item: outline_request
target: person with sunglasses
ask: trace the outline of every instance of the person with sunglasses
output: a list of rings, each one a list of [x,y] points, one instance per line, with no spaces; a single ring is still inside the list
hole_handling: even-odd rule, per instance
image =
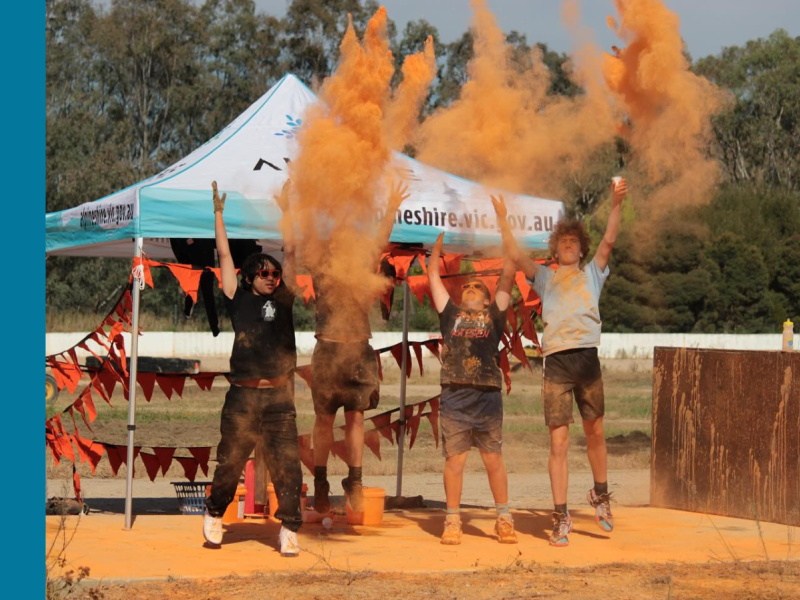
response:
[[[620,227],[622,202],[628,192],[626,179],[615,177],[611,187],[611,208],[604,235],[590,261],[580,266],[589,255],[589,236],[583,223],[574,219],[561,219],[549,237],[549,251],[559,266],[555,270],[536,263],[520,251],[506,220],[507,210],[502,196],[491,198],[497,217],[507,255],[511,256],[529,280],[542,302],[542,319],[544,326],[542,349],[544,355],[542,397],[545,421],[550,433],[549,473],[554,504],[553,529],[549,541],[552,546],[561,547],[568,546],[573,523],[567,508],[569,428],[573,421],[573,399],[580,412],[594,484],[587,494],[587,501],[595,511],[596,522],[603,532],[608,533],[614,529],[607,478],[607,450],[603,426],[604,408],[604,392],[601,367],[598,356],[601,331],[599,297],[609,273],[609,261]]]
[[[216,181],[212,184],[215,218],[215,233],[224,299],[235,334],[230,363],[230,386],[221,414],[221,437],[216,456],[218,462],[206,506],[203,531],[207,542],[218,546],[222,540],[222,516],[233,498],[244,466],[259,439],[263,444],[271,480],[275,487],[279,505],[275,516],[283,523],[279,535],[281,556],[292,557],[300,553],[296,534],[302,524],[301,503],[302,476],[294,400],[294,371],[296,367],[296,351],[293,312],[294,294],[286,285],[293,282],[294,246],[291,239],[285,239],[284,252],[287,273],[283,273],[280,262],[268,254],[252,254],[242,264],[242,283],[238,284],[223,218],[226,193],[219,197]]]
[[[434,304],[439,316],[444,345],[442,353],[440,419],[445,460],[444,479],[447,512],[441,544],[456,545],[461,543],[462,531],[459,511],[463,484],[463,474],[468,454],[473,445],[478,448],[486,470],[497,513],[495,532],[500,543],[517,543],[513,520],[508,507],[508,487],[507,474],[502,455],[502,434],[503,414],[502,389],[503,377],[500,367],[499,346],[504,329],[515,273],[514,261],[505,260],[494,301],[489,290],[480,279],[472,278],[462,286],[460,305],[454,304],[439,274],[439,261],[442,251],[444,233],[440,234],[433,248],[428,264],[428,276]]]

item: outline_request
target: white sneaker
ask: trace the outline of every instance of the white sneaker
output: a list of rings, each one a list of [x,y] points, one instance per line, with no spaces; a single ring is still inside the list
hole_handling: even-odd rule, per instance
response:
[[[282,526],[279,535],[281,550],[281,556],[286,557],[295,557],[299,556],[300,550],[296,533]]]
[[[203,531],[205,539],[210,543],[216,545],[221,545],[223,535],[222,524],[222,517],[214,517],[210,515],[207,507],[204,514]]]

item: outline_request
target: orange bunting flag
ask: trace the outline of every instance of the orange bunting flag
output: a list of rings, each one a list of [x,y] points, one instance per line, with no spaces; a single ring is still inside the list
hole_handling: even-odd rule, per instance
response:
[[[391,353],[394,357],[399,367],[402,369],[402,356],[403,354],[402,343],[399,343],[389,348]],[[406,355],[407,353],[406,362],[406,377],[411,377],[411,357],[410,352],[407,348]]]
[[[137,381],[140,386],[147,401],[150,402],[155,387],[156,377],[156,373],[152,372],[137,372]]]
[[[522,271],[517,271],[515,274],[515,282],[520,292],[522,300],[526,302],[530,299],[532,288],[525,275]]]
[[[205,475],[208,476],[208,465],[210,458],[211,447],[190,447],[188,449],[191,454],[198,462],[200,467]]]
[[[95,470],[105,451],[105,447],[101,444],[81,437],[76,435],[74,438],[76,444],[85,461],[89,463],[93,475],[95,474]]]
[[[310,275],[296,275],[296,281],[297,285],[302,291],[303,302],[307,305],[311,299],[316,299],[312,276]]]
[[[194,458],[188,457],[175,457],[175,460],[179,462],[183,468],[185,477],[191,482],[195,481],[198,466],[198,462]]]
[[[62,361],[58,361],[52,357],[48,361],[51,367],[53,375],[56,380],[56,384],[59,390],[67,388],[70,394],[75,392],[80,382],[82,371],[79,365]]]
[[[164,448],[160,448],[154,447],[153,450],[159,461],[161,468],[162,475],[166,476],[166,474],[169,469],[171,465],[176,448],[172,448],[168,447]]]
[[[192,298],[193,302],[197,303],[197,295],[200,279],[204,269],[194,269],[189,265],[185,265],[173,263],[164,263],[177,280],[184,293]]]
[[[154,287],[152,276],[150,269],[150,265],[151,261],[148,259],[140,257],[135,256],[133,259],[133,269],[135,269],[139,266],[142,265],[144,281],[152,290]],[[160,265],[157,262],[156,265]]]
[[[417,299],[421,307],[424,305],[424,299],[426,296],[429,298],[431,306],[433,306],[433,302],[427,275],[416,275],[410,276],[406,280],[411,292]]]
[[[80,476],[74,464],[73,465],[73,488],[76,501],[83,505],[83,501],[81,495],[81,483]]]
[[[143,461],[147,474],[151,481],[154,481],[158,473],[160,466],[159,459],[155,454],[151,454],[143,452],[138,455]]]
[[[465,254],[456,254],[446,253],[441,258],[443,265],[442,274],[452,275],[460,273],[460,268],[461,262]]]
[[[405,250],[394,250],[389,258],[389,262],[395,269],[397,279],[402,279],[406,278],[409,269],[415,258],[417,258],[418,253]]]
[[[372,451],[379,460],[382,460],[380,450],[380,436],[378,430],[371,430],[364,433],[364,442],[367,447]]]

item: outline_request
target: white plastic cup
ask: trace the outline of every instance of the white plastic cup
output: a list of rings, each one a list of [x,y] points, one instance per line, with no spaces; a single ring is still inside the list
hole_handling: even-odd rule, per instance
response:
[[[621,176],[616,176],[612,178],[612,185],[614,190],[616,190],[616,188],[619,184],[621,182],[622,178]]]

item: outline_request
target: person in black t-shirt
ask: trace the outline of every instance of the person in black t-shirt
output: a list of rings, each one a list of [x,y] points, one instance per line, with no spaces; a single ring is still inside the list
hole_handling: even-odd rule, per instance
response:
[[[459,511],[463,480],[463,472],[470,447],[477,446],[486,469],[497,512],[495,531],[500,543],[517,543],[513,520],[508,508],[508,490],[507,475],[502,456],[502,431],[503,411],[501,387],[503,378],[499,363],[498,347],[504,330],[515,272],[514,262],[506,259],[494,302],[487,287],[476,277],[464,284],[459,307],[452,301],[439,275],[439,260],[444,239],[441,233],[436,242],[428,263],[429,282],[445,345],[442,352],[440,420],[445,461],[444,478],[447,512],[441,543],[451,545],[460,544],[462,535]]]
[[[294,250],[291,240],[285,240],[285,260],[288,269],[284,278],[280,262],[267,254],[253,254],[242,264],[242,285],[238,284],[222,215],[226,194],[219,197],[216,182],[212,182],[217,246],[223,293],[235,334],[234,345],[231,357],[231,384],[221,414],[221,440],[217,449],[217,466],[206,506],[203,531],[207,542],[218,545],[222,540],[222,516],[233,498],[245,464],[259,439],[263,442],[270,476],[275,488],[279,505],[275,516],[283,522],[279,536],[282,556],[298,556],[299,550],[296,533],[302,524],[300,502],[302,479],[294,401],[294,372],[296,365],[295,335],[292,311],[294,296],[284,281],[292,281]]]

